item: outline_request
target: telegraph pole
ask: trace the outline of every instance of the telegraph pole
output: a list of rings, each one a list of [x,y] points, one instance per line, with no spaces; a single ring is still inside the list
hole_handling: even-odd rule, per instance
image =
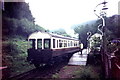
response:
[[[89,52],[90,46],[89,40],[92,34],[91,32],[87,32],[88,37],[87,38],[87,54],[89,54],[90,50]]]
[[[108,63],[105,56],[106,56],[107,52],[107,45],[106,32],[105,34],[106,30],[106,10],[109,8],[106,8],[106,3],[108,3],[104,0],[105,1],[101,3],[96,6],[94,10],[95,15],[102,20],[102,24],[98,25],[101,26],[102,26],[102,31],[101,29],[102,37],[102,51],[101,55],[102,53],[102,58],[103,64],[105,68],[105,76],[107,79],[109,75],[108,74],[108,67],[107,63]],[[102,5],[103,5],[102,9],[100,10],[100,14],[97,14],[96,12],[96,8],[101,5]],[[98,28],[98,30],[99,30],[99,29]]]

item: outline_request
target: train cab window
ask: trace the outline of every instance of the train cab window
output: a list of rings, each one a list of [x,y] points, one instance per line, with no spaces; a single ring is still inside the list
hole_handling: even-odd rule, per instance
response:
[[[30,47],[31,48],[35,49],[35,41],[37,40],[33,39],[29,39]]]
[[[53,39],[53,48],[55,48],[55,39]]]
[[[38,39],[37,41],[37,45],[38,49],[42,49],[42,39]]]
[[[51,45],[50,41],[52,40],[48,39],[44,39],[44,49],[50,49],[50,43]]]

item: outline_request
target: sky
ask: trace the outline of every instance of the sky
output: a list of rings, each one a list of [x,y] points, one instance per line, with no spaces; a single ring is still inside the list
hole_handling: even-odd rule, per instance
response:
[[[72,28],[71,28],[73,25],[80,24],[84,22],[97,19],[97,16],[95,16],[94,11],[95,6],[100,3],[104,1],[104,0],[33,0],[35,1],[31,0],[25,0],[28,4],[29,2],[30,9],[34,18],[35,18],[35,23],[46,29],[52,30],[56,30],[60,28],[65,29],[65,30],[69,35],[74,36],[74,32]],[[106,0],[108,3],[107,2],[107,6],[109,9],[107,11],[107,16],[112,16],[110,15],[118,14],[118,1],[120,0]],[[99,12],[99,8],[100,10],[102,6],[99,6],[98,9]]]

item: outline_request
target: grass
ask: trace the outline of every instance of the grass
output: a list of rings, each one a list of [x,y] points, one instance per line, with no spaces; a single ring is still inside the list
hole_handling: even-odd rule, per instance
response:
[[[52,78],[59,78],[59,74],[57,73],[53,75],[52,74]]]
[[[100,80],[100,75],[99,77],[100,73],[96,71],[95,70],[96,67],[93,66],[82,66],[80,70],[74,72],[75,76],[73,77],[80,79],[86,80],[87,79],[94,79],[92,78],[99,80]],[[100,68],[97,67],[99,70]]]
[[[69,67],[65,66],[64,65],[63,69],[67,69]]]
[[[89,57],[90,59],[88,60],[92,63],[90,63],[86,66],[81,66],[81,69],[77,71],[75,71],[75,78],[84,79],[84,80],[89,79],[95,79],[99,80],[103,78],[101,65],[100,64],[102,63],[98,62],[98,64],[95,64],[95,61],[97,61],[101,58],[97,57],[97,59],[93,60],[94,55],[90,55]]]

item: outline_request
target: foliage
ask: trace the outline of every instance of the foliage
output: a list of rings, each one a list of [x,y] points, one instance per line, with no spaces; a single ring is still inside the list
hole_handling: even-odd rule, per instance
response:
[[[26,37],[30,34],[36,31],[45,31],[45,29],[41,27],[40,26],[35,24],[34,22],[35,22],[33,17],[29,8],[29,5],[27,3],[23,2],[5,2],[4,7],[5,5],[5,10],[2,11],[3,16],[2,19],[3,32],[4,36],[6,36],[10,37],[15,35],[19,35],[25,37]]]
[[[120,20],[120,15],[113,15],[113,16],[105,18],[106,24],[106,28],[105,32],[106,38],[107,52],[110,54],[114,52],[115,50],[119,48],[120,44],[119,46],[115,44],[117,43],[115,42],[116,43],[112,43],[112,41],[117,40],[119,37],[120,39],[120,22],[119,24]],[[99,21],[98,20],[98,22],[99,22]]]
[[[87,24],[87,23],[83,25],[80,25],[74,28],[75,33],[78,33],[79,34],[79,38],[84,45],[84,47],[87,47],[87,36],[88,38],[87,32],[92,32],[92,34],[96,33],[97,31],[97,23],[91,23]]]
[[[120,32],[120,22],[119,24],[120,20],[120,15],[113,15],[113,16],[106,19],[106,25],[107,29],[111,32],[108,33],[112,32],[110,33],[114,36],[109,36],[111,37],[107,39],[111,40],[115,38],[120,38],[120,34],[119,36]]]
[[[30,10],[29,9],[29,5],[27,3],[23,2],[5,2],[5,9],[6,10],[2,11],[2,35],[3,33],[2,38],[2,60],[3,64],[1,65],[9,67],[7,68],[10,69],[10,73],[9,74],[13,76],[14,75],[27,71],[33,68],[32,64],[31,66],[27,61],[26,63],[27,51],[27,46],[28,48],[26,38],[32,33],[36,31],[44,31],[45,29],[34,23],[34,19],[32,15]]]
[[[95,53],[99,51],[101,46],[102,36],[101,34],[95,33],[94,36],[93,34],[89,40],[89,47],[91,50],[91,51],[95,52]]]
[[[28,19],[28,21],[34,22],[34,19],[32,15],[30,10],[29,9],[29,5],[27,3],[23,2],[6,2],[4,3],[5,9],[6,10],[2,11],[4,17],[5,16],[11,18],[19,19],[19,20],[24,18]]]
[[[94,71],[95,68],[91,66],[85,66],[87,67],[83,67],[79,70],[75,72],[75,76],[76,74],[75,78],[86,80],[89,79],[98,79],[99,80],[100,76],[98,75],[100,74]]]
[[[8,66],[9,70],[10,68],[10,74],[9,72],[10,76],[11,76],[22,73],[23,72],[24,72],[33,68],[32,64],[31,66],[28,62],[26,62],[27,53],[27,49],[28,45],[27,47],[28,42],[24,40],[20,40],[19,38],[16,38],[12,39],[8,41],[3,41],[3,50],[2,48],[3,55],[3,59],[2,57],[4,64],[2,64]]]
[[[72,36],[68,35],[64,29],[59,29],[52,32],[59,35],[62,35],[67,37],[71,37]]]
[[[95,32],[100,33],[98,30],[98,25],[102,23],[102,21],[100,18],[98,21],[97,19],[94,23],[90,23],[90,21],[87,25],[87,23],[85,24],[81,24],[77,26],[74,27],[75,34],[76,33],[80,34],[79,35],[79,39],[80,39],[83,44],[84,42],[84,46],[87,47],[87,35],[88,37],[87,32],[91,31],[90,32],[93,34],[97,33]],[[107,38],[108,41],[112,40],[116,38],[119,38],[120,37],[119,33],[120,35],[120,22],[119,24],[120,20],[120,15],[113,15],[112,17],[108,17],[104,20],[106,20],[106,31],[105,31]]]
[[[59,78],[59,76],[57,72],[56,74],[52,75],[52,78]]]
[[[119,39],[115,39],[110,42],[107,47],[109,53],[113,53],[115,50],[120,49],[120,39],[118,38]]]
[[[6,37],[6,35],[12,37],[10,36],[17,35],[18,35],[26,37],[30,34],[36,31],[42,31],[46,30],[38,25],[36,25],[32,22],[28,21],[28,19],[24,18],[20,20],[12,18],[3,18],[3,27],[4,25],[3,29],[3,33]]]

